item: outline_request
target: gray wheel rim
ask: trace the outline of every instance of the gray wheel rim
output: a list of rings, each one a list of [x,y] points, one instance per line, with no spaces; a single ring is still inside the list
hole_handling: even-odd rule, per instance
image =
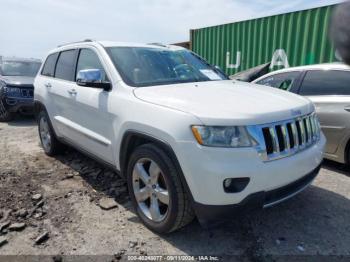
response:
[[[51,147],[51,136],[49,130],[49,125],[47,120],[46,117],[42,116],[40,119],[39,126],[40,136],[43,147],[45,150],[46,151],[50,151]]]
[[[132,177],[133,181],[133,191],[135,198],[142,213],[149,219],[155,222],[160,222],[164,220],[168,212],[170,200],[169,197],[168,187],[162,171],[156,162],[152,160],[147,158],[139,159],[135,165],[134,165]]]

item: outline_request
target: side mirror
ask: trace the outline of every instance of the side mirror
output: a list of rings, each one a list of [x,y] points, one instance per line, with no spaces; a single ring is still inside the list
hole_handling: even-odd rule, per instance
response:
[[[101,70],[99,69],[87,69],[83,70],[80,70],[77,75],[76,83],[81,86],[92,87],[98,88],[102,88],[107,91],[111,90],[111,84],[108,82],[104,82],[102,81],[102,77],[103,75]]]

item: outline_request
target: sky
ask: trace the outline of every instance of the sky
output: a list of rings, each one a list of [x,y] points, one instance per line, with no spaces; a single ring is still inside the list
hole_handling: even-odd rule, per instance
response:
[[[146,43],[152,42],[171,43],[189,41],[189,30],[209,26],[283,13],[342,2],[342,0],[191,0],[73,0],[0,0],[1,21],[0,26],[0,55],[7,56],[30,57],[43,59],[48,51],[61,44],[86,39],[107,40]]]

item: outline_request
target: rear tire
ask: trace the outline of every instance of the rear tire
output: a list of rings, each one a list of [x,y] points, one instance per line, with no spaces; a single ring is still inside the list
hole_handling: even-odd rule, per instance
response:
[[[160,233],[169,233],[178,229],[186,225],[192,221],[194,217],[194,212],[191,206],[190,200],[180,179],[178,171],[170,157],[160,148],[152,144],[144,144],[137,148],[131,155],[127,169],[127,180],[130,197],[137,214],[146,227],[155,232]]]
[[[62,143],[58,141],[55,134],[51,124],[50,120],[46,111],[42,110],[38,115],[37,119],[38,123],[38,130],[41,143],[45,153],[49,156],[52,156],[58,154],[62,152],[64,147]]]

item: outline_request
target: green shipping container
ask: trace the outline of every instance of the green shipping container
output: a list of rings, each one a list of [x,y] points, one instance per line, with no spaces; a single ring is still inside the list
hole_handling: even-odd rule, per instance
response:
[[[191,30],[190,35],[191,49],[198,54],[214,65],[218,65],[229,75],[266,63],[271,62],[270,70],[274,70],[289,66],[292,67],[296,66],[332,62],[337,61],[336,55],[333,45],[329,42],[328,31],[329,23],[334,5],[329,6],[295,12],[233,23],[198,29]]]

